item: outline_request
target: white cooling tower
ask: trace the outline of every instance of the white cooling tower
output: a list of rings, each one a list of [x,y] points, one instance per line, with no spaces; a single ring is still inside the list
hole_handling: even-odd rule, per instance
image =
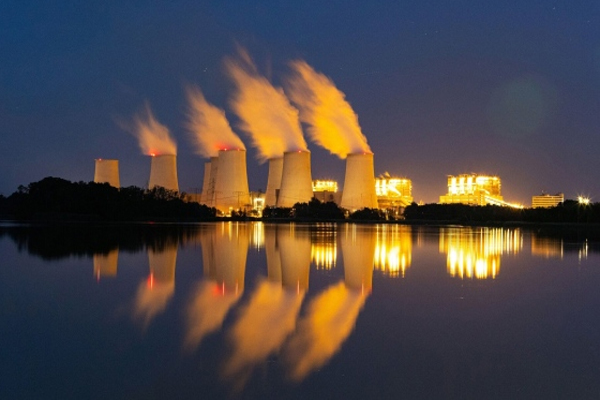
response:
[[[310,151],[284,152],[281,185],[277,202],[277,207],[293,207],[294,204],[300,202],[309,202],[313,196],[311,170]]]
[[[280,188],[281,184],[283,168],[283,157],[278,157],[269,159],[269,166],[268,179],[266,191],[265,196],[265,206],[276,206],[277,202],[277,192]]]
[[[118,188],[120,187],[119,170],[118,160],[114,159],[95,159],[95,167],[94,182],[99,183],[107,183],[112,186]]]
[[[357,154],[348,154],[346,162],[346,169],[343,189],[340,207],[352,211],[364,208],[377,208],[377,199],[375,189],[374,162],[372,153],[361,153]]]
[[[214,207],[223,213],[228,214],[233,210],[243,209],[250,204],[249,188],[248,183],[246,163],[246,150],[220,150],[218,158],[218,169],[216,177],[214,196]]]
[[[372,286],[372,280],[374,265],[374,260],[376,245],[376,238],[372,232],[357,225],[347,225],[340,236],[341,247],[344,266],[345,283],[348,288],[365,292],[370,293]]]
[[[211,168],[211,163],[212,162],[208,161],[204,163],[204,170],[203,183],[201,195],[200,199],[200,203],[208,205],[210,200],[209,193],[210,184]]]
[[[152,156],[150,176],[148,188],[151,189],[157,186],[163,187],[169,190],[179,191],[178,182],[176,160],[176,155],[155,155],[157,156]]]

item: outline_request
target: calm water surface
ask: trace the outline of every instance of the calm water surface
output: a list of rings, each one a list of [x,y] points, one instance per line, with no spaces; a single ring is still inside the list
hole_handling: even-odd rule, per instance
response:
[[[0,227],[0,398],[106,399],[321,398],[333,399],[540,398],[586,399],[600,397],[600,270],[598,242],[586,232],[549,232],[499,228],[417,227],[391,225],[271,225],[260,223],[218,223],[182,226],[156,225],[101,227]]]

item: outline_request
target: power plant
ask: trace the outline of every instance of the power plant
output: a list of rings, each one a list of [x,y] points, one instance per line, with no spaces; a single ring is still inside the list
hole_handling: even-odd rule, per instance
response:
[[[99,183],[107,183],[112,186],[118,188],[120,187],[119,170],[119,164],[118,160],[114,159],[95,159],[95,167],[94,182]]]
[[[179,191],[176,160],[176,155],[168,154],[163,155],[151,155],[151,164],[150,177],[148,187],[150,189],[159,186],[169,190]]]
[[[361,153],[359,154],[348,154],[346,161],[346,167],[344,184],[340,206],[345,209],[352,211],[364,208],[377,208],[377,198],[375,190],[374,165],[373,153]]]
[[[211,170],[211,161],[208,161],[204,163],[204,167],[203,184],[200,199],[200,203],[208,205],[211,199],[209,195],[210,182]]]
[[[214,207],[223,213],[228,214],[233,210],[245,209],[250,206],[249,188],[248,183],[246,163],[246,150],[235,149],[237,150],[220,150],[218,157],[218,170],[216,174],[216,179],[214,187]]]
[[[312,188],[311,168],[310,151],[291,151],[284,153],[281,183],[281,186],[277,200],[277,207],[292,207],[299,202],[309,202],[313,195]]]

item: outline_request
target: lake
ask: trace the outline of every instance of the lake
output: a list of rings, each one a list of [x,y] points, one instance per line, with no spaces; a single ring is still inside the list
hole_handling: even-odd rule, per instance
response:
[[[259,222],[221,222],[183,225],[153,224],[101,226],[40,226],[0,225],[0,398],[14,399],[209,399],[216,398],[299,399],[437,399],[600,398],[600,248],[597,233],[575,229],[333,224],[267,224]]]

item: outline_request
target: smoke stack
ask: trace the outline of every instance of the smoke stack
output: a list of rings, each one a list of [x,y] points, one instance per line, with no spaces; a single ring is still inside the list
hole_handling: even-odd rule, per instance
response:
[[[340,207],[351,211],[364,208],[377,208],[377,199],[375,189],[374,162],[372,153],[359,153],[355,154],[348,154],[346,162],[346,168],[344,184]]]
[[[312,184],[310,155],[309,151],[284,152],[281,183],[281,187],[277,201],[277,207],[293,207],[294,204],[300,202],[309,202],[313,195],[312,188]]]
[[[218,158],[218,170],[216,176],[214,199],[214,207],[226,214],[233,210],[243,209],[245,205],[250,203],[246,164],[246,150],[220,150]]]
[[[176,160],[176,155],[165,154],[167,155],[156,155],[152,156],[149,184],[149,189],[159,186],[169,190],[179,191],[178,182]]]
[[[209,205],[210,198],[209,195],[210,184],[211,170],[211,161],[208,161],[204,163],[204,168],[203,185],[201,194],[200,203],[207,205]]]
[[[118,160],[114,159],[95,159],[95,167],[94,182],[99,183],[107,183],[112,186],[118,188],[120,187],[119,171]]]
[[[279,157],[275,158],[269,158],[269,167],[267,187],[265,195],[265,206],[276,206],[277,202],[277,192],[280,188],[281,184],[283,168],[283,157]]]

